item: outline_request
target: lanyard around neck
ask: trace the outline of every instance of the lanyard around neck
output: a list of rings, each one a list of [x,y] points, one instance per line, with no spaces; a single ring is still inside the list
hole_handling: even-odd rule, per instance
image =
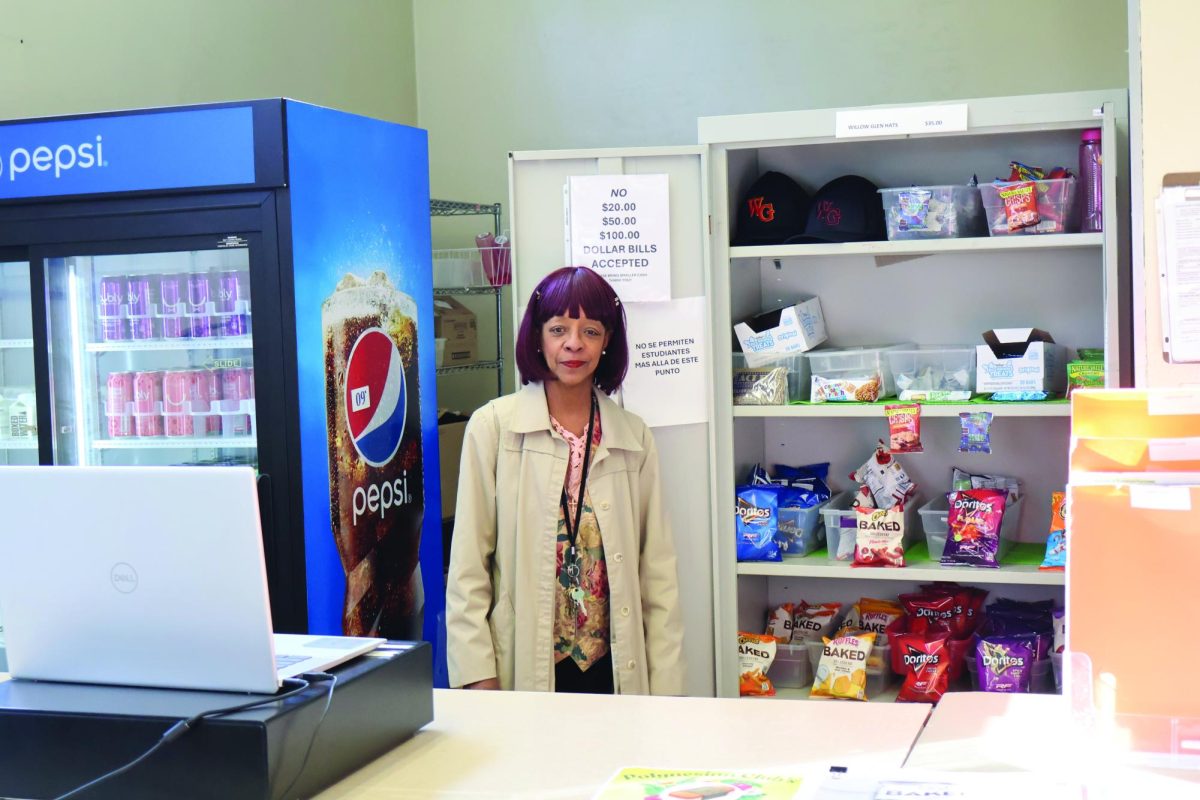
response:
[[[577,499],[575,517],[573,526],[569,509],[567,486],[563,487],[560,502],[564,515],[564,522],[567,528],[571,562],[574,561],[576,545],[581,519],[589,467],[593,433],[597,409],[597,403],[594,391],[591,396],[591,401],[584,450],[579,491],[579,495]]]

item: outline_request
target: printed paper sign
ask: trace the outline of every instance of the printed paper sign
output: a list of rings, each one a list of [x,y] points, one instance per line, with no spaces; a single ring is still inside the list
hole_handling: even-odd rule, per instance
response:
[[[837,111],[835,137],[841,138],[966,131],[968,126],[968,104],[945,104],[931,106],[892,108],[877,108]]]
[[[605,277],[625,302],[665,301],[670,299],[669,186],[667,174],[621,175],[575,176],[569,179],[567,222],[570,264],[589,267]]]
[[[660,303],[632,303],[626,305],[629,349],[629,367],[622,392],[625,407],[642,417],[650,427],[708,422],[708,380],[709,361],[704,322],[706,316],[704,297],[695,297]]]
[[[1130,485],[1129,490],[1130,505],[1134,508],[1157,510],[1191,511],[1191,499],[1190,488],[1186,486]]]

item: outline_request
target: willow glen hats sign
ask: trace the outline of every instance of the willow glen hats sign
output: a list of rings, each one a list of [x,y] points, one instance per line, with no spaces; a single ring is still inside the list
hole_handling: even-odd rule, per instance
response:
[[[625,302],[670,300],[669,186],[667,174],[643,175],[602,175],[570,177],[566,189],[566,254],[570,265],[589,267],[605,277]]]
[[[629,366],[622,392],[624,406],[641,417],[652,427],[708,422],[708,393],[706,381],[708,348],[704,332],[705,300],[702,296],[657,303],[626,303],[628,327]]]

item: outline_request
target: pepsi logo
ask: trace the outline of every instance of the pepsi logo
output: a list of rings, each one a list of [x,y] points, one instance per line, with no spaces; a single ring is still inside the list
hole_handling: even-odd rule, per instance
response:
[[[404,366],[394,341],[381,328],[373,327],[362,332],[353,345],[347,362],[344,403],[348,429],[355,447],[361,457],[371,466],[378,467],[390,462],[400,446],[406,419],[406,394]]]

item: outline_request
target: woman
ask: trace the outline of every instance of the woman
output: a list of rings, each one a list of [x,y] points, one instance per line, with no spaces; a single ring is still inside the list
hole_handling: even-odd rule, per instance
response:
[[[447,590],[448,667],[452,687],[638,694],[682,694],[684,690],[681,619],[674,547],[662,504],[657,453],[650,431],[641,419],[617,406],[608,396],[621,386],[628,364],[624,311],[611,285],[587,267],[566,267],[548,274],[533,291],[517,335],[516,356],[523,388],[475,411],[465,431]]]

